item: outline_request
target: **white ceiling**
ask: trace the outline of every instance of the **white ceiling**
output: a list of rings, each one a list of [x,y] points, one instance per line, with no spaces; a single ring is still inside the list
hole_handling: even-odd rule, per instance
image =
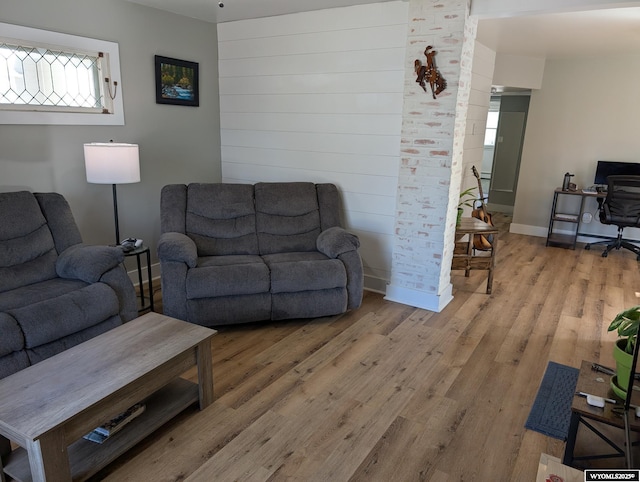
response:
[[[200,19],[208,22],[217,23],[254,18],[267,17],[316,10],[372,3],[378,3],[391,0],[223,0],[224,7],[220,9],[218,0],[128,0],[133,2],[186,16]]]
[[[623,8],[502,18],[480,20],[478,26],[477,40],[484,45],[501,54],[521,55],[548,58],[562,58],[580,56],[593,56],[595,65],[600,57],[631,53],[640,54],[640,8],[636,7]]]
[[[549,58],[558,58],[578,56],[594,56],[594,63],[601,56],[628,53],[640,54],[640,7],[622,8],[593,10],[588,11],[487,19],[479,20],[477,40],[498,53]],[[319,0],[223,0],[224,8],[219,8],[217,0],[128,0],[135,3],[214,23],[287,14],[318,9]],[[322,0],[322,8],[332,8],[379,2],[384,0]]]

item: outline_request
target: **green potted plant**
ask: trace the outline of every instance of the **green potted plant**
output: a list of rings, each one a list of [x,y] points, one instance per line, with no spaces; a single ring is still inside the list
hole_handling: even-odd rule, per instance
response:
[[[476,197],[474,193],[476,187],[470,187],[460,193],[459,198],[459,202],[457,208],[457,218],[456,225],[459,225],[463,212],[463,207],[465,206],[469,207],[473,209],[474,208],[473,201]]]
[[[608,331],[617,331],[619,337],[614,347],[613,357],[616,362],[616,372],[617,384],[612,380],[612,388],[617,395],[624,397],[628,388],[628,382],[632,369],[633,353],[640,327],[640,305],[638,305],[618,313],[609,326]],[[616,388],[620,389],[623,392],[619,392]]]

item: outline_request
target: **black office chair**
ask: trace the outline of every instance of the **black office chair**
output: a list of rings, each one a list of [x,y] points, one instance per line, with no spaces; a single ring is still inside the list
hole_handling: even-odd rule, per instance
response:
[[[619,228],[617,239],[612,242],[608,240],[585,245],[585,249],[589,250],[591,246],[601,244],[608,244],[601,256],[606,258],[610,250],[624,248],[636,253],[638,261],[640,261],[640,247],[622,239],[622,232],[625,227],[640,227],[640,176],[612,175],[607,178],[608,184],[607,196],[600,207],[600,220],[602,224],[615,225]]]

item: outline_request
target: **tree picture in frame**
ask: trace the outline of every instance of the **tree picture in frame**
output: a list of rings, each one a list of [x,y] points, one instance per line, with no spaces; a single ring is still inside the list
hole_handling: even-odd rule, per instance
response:
[[[198,63],[155,55],[156,104],[168,104],[190,106],[199,106],[199,98]]]

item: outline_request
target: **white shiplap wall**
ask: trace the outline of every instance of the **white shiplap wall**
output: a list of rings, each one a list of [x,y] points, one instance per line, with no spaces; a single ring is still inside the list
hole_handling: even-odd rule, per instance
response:
[[[263,181],[306,181],[335,183],[343,194],[346,227],[360,237],[366,288],[383,292],[390,277],[400,150],[408,8],[406,2],[397,1],[218,24],[218,42],[222,170],[223,182],[253,183]]]
[[[469,187],[477,187],[478,183],[470,167],[475,166],[480,174],[484,153],[484,142],[487,116],[489,109],[492,81],[496,55],[494,51],[475,41],[472,69],[472,79],[465,135],[461,192]],[[465,216],[469,216],[472,209],[465,207]],[[479,193],[475,190],[476,198]],[[488,196],[488,191],[483,193]]]

